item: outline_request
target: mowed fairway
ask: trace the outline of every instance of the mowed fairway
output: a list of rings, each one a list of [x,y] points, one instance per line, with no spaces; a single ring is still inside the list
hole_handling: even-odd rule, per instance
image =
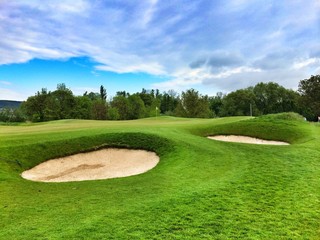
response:
[[[131,121],[101,121],[69,120],[13,126],[0,126],[0,239],[320,239],[320,125],[296,120],[284,120],[276,116],[258,118],[236,117],[216,119],[186,119],[166,117],[154,118]],[[20,177],[21,173],[46,160],[105,147],[124,147],[154,151],[161,157],[158,166],[143,174],[129,177],[104,180],[60,183],[31,182]],[[222,142],[206,139],[207,135],[224,134],[245,135],[272,140],[280,140],[290,142],[290,146],[271,146]]]

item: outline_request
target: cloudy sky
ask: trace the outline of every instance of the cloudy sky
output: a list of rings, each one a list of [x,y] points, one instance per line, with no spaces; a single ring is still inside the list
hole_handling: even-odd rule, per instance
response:
[[[157,88],[163,91],[171,89],[178,91],[194,88],[204,94],[215,95],[217,91],[227,92],[254,85],[259,82],[276,82],[288,88],[296,89],[300,80],[320,73],[320,0],[149,0],[60,0],[0,0],[0,99],[8,99],[23,100],[42,88],[54,89],[58,83],[64,83],[76,94],[81,94],[86,91],[98,91],[100,85],[104,85],[111,97],[117,90],[125,90],[133,93],[145,89]]]

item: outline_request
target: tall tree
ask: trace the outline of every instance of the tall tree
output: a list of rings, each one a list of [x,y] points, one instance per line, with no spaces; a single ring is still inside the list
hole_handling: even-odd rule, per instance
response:
[[[212,113],[209,107],[209,101],[207,96],[203,96],[199,94],[199,92],[193,89],[190,89],[185,92],[182,92],[180,101],[178,105],[176,110],[176,114],[179,116],[193,118],[205,118],[212,117]]]
[[[96,100],[95,99],[92,103],[92,118],[96,120],[103,120],[107,119],[107,104],[104,100],[100,99]]]
[[[130,119],[129,118],[129,102],[127,98],[121,95],[118,95],[113,98],[111,102],[111,107],[117,109],[119,115],[119,119],[122,120]]]
[[[298,91],[301,95],[302,99],[301,100],[302,107],[306,116],[309,120],[317,120],[317,117],[320,116],[320,75],[315,75],[317,76],[312,76],[308,79],[301,80],[299,83]]]
[[[105,89],[103,85],[101,85],[100,88],[100,96],[102,100],[106,101],[107,95],[106,89]]]
[[[220,111],[220,116],[250,116],[251,114],[251,108],[252,110],[252,114],[255,115],[259,115],[259,112],[256,106],[255,101],[255,96],[252,90],[252,88],[248,88],[246,89],[242,89],[232,92],[225,96],[222,100],[222,105]]]
[[[128,97],[129,107],[129,111],[128,118],[131,119],[137,119],[145,117],[146,113],[146,109],[144,103],[140,97],[139,94],[133,94]]]
[[[87,95],[83,96],[76,96],[75,99],[75,106],[72,111],[72,118],[79,119],[89,119],[93,118],[92,114],[92,110],[93,102]]]
[[[296,97],[290,90],[286,89],[278,84],[276,83],[271,82],[267,83],[258,83],[253,89],[256,99],[256,104],[260,112],[263,114],[277,113],[285,111],[295,111],[297,107],[296,107],[294,102]]]
[[[161,99],[160,107],[161,113],[169,115],[173,115],[174,110],[176,109],[178,104],[179,100],[178,94],[173,90],[169,90],[168,92],[164,92],[164,93],[159,96],[161,96],[160,101]]]
[[[73,107],[74,109],[75,103],[75,99],[73,94],[71,90],[66,87],[64,83],[57,85],[57,91],[56,89],[53,93],[52,91],[52,95],[58,102],[56,110],[60,119],[64,119],[71,118],[72,114],[71,115]]]
[[[45,121],[45,114],[46,104],[46,100],[49,96],[49,93],[48,93],[46,88],[42,88],[42,90],[40,92],[38,91],[35,96],[32,96],[27,99],[27,101],[22,104],[24,106],[22,106],[25,111],[26,115],[28,116],[29,120],[36,122],[40,121]]]
[[[215,97],[209,97],[209,102],[211,111],[213,112],[214,116],[220,116],[221,109],[223,104],[223,98],[225,97],[223,93],[222,92],[218,92]]]

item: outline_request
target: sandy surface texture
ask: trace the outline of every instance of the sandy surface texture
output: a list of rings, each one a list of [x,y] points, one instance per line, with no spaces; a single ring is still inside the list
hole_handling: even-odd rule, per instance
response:
[[[254,144],[259,144],[276,145],[289,145],[289,143],[278,141],[274,141],[266,140],[250,137],[245,136],[227,135],[218,135],[214,136],[208,136],[209,139],[220,140],[218,141],[236,142]]]
[[[50,160],[42,163],[29,170],[23,172],[21,176],[26,179],[35,181],[50,182],[64,182],[90,180],[116,178],[135,175],[143,173],[155,167],[159,163],[159,158],[155,153],[142,150],[135,150],[110,148],[111,149],[104,149],[92,152],[78,154],[66,157]]]

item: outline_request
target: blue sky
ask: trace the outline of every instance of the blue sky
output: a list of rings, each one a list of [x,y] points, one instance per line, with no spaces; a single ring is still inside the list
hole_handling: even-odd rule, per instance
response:
[[[117,90],[125,90],[133,93],[142,89],[158,88],[162,91],[173,89],[179,92],[189,88],[195,88],[204,94],[215,95],[219,90],[225,93],[238,89],[254,85],[259,82],[273,81],[288,88],[297,89],[300,80],[320,73],[320,0],[266,0],[262,1],[252,0],[141,0],[137,1],[125,0],[16,0],[0,1],[0,99],[24,100],[42,88],[54,89],[58,83],[65,83],[77,96],[87,91],[98,91],[101,84],[106,87],[109,96],[113,96]]]

